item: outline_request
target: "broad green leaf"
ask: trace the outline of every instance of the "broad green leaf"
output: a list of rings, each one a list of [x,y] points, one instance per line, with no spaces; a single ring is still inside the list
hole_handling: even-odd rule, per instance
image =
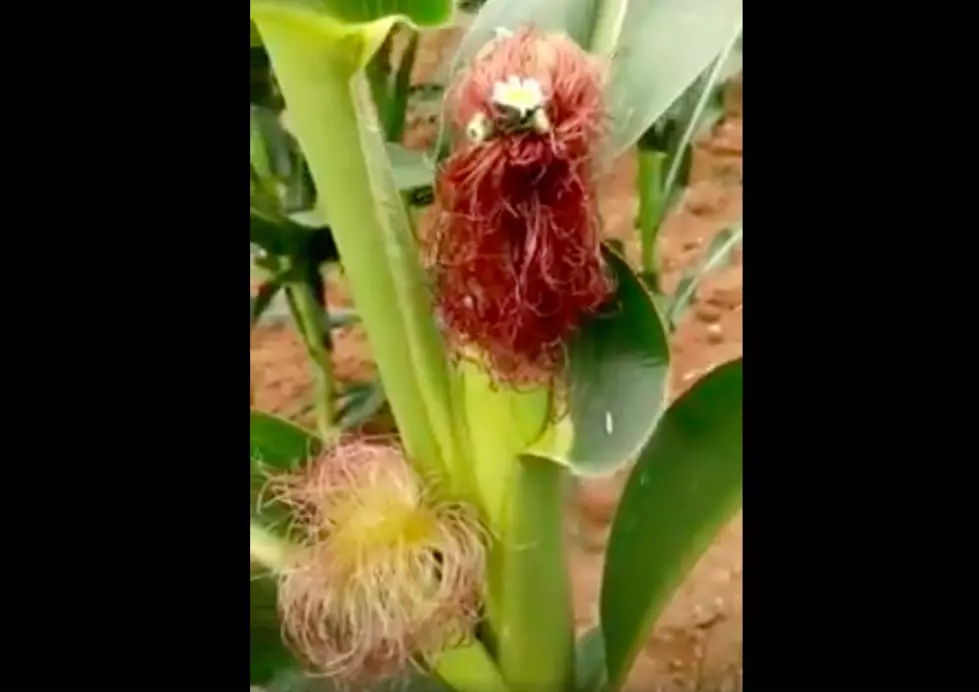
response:
[[[437,27],[452,21],[453,3],[449,0],[262,0],[262,1],[288,8],[303,9],[319,15],[326,16],[346,25],[358,25],[386,19],[404,20],[421,27]]]
[[[725,265],[732,260],[736,249],[742,242],[743,227],[741,223],[736,226],[730,227],[717,234],[708,247],[702,260],[694,267],[686,272],[678,283],[671,301],[668,316],[671,327],[675,328],[681,318],[688,308],[699,284],[704,277],[714,269]]]
[[[742,0],[632,0],[629,4],[613,63],[612,78],[608,94],[612,130],[608,152],[609,158],[614,158],[633,145],[725,48],[740,34],[742,22]]]
[[[619,689],[664,606],[720,530],[736,513],[742,504],[742,463],[743,377],[742,360],[738,359],[715,368],[681,397],[668,410],[629,476],[613,522],[607,550],[600,600],[601,624],[604,636],[610,692]]]
[[[259,508],[258,498],[267,479],[266,472],[270,469],[284,471],[296,469],[312,455],[317,454],[322,444],[315,435],[283,419],[253,409],[250,414],[251,502],[251,516],[267,528],[282,527],[284,515],[266,502]],[[274,579],[267,571],[253,564],[250,577],[250,677],[252,684],[264,684],[282,670],[295,667],[296,663],[282,643],[276,608]]]
[[[608,474],[634,458],[646,443],[663,411],[669,370],[669,350],[666,328],[648,291],[622,257],[606,248],[605,259],[614,272],[618,283],[617,299],[604,313],[589,320],[568,346],[569,411],[573,429],[570,447],[563,450],[534,450],[570,467],[575,474],[587,476]]]
[[[359,67],[369,56],[365,51],[370,39],[367,25],[339,24],[336,19],[294,10],[296,5],[266,0],[252,0],[251,14],[261,33],[289,109],[290,129],[301,144],[318,190],[320,210],[328,210],[330,226],[407,452],[423,471],[444,475],[449,467],[463,462],[452,406],[444,346],[430,309],[431,301],[406,210],[397,191],[366,80]],[[414,4],[375,2],[370,9],[380,12],[388,10],[415,13]]]
[[[252,409],[250,413],[250,456],[252,460],[282,470],[294,470],[311,455],[318,452],[320,443],[315,434],[295,424],[273,415]]]
[[[250,683],[254,685],[263,685],[271,681],[283,671],[296,668],[297,662],[283,644],[276,606],[276,586],[274,578],[264,571],[253,567],[251,571],[250,586]]]
[[[268,47],[268,39],[264,34],[266,29],[258,16],[303,17],[301,21],[337,37],[344,36],[353,40],[347,46],[354,49],[349,56],[358,67],[364,67],[397,23],[402,22],[416,28],[425,27],[430,28],[442,26],[452,21],[454,6],[452,0],[334,0],[251,0],[253,22],[257,27],[264,44]]]
[[[598,692],[605,680],[605,655],[603,634],[599,626],[595,626],[579,638],[576,647],[576,669],[575,692]]]
[[[693,138],[700,128],[711,102],[715,96],[736,41],[731,39],[725,45],[709,70],[701,78],[696,81],[697,89],[690,94],[689,103],[683,110],[681,123],[682,129],[678,128],[679,137],[676,142],[671,143],[669,154],[669,164],[664,183],[664,192],[667,197],[673,196],[677,183],[685,184],[681,170],[685,162],[689,165],[689,153]],[[737,36],[741,34],[739,25]]]
[[[452,73],[469,60],[489,41],[495,37],[500,29],[512,31],[523,25],[531,24],[541,31],[556,31],[566,33],[581,45],[587,45],[590,37],[590,21],[596,0],[487,0],[473,20],[458,47],[452,62]]]
[[[270,471],[290,471],[298,469],[305,461],[319,453],[322,448],[322,442],[315,434],[279,417],[252,409],[250,416],[251,516],[269,528],[281,528],[283,514],[268,503],[259,503],[260,497]]]

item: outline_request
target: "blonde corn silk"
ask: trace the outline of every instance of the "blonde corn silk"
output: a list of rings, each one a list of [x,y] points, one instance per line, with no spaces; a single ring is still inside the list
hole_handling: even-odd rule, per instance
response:
[[[393,444],[346,440],[298,473],[273,476],[268,483],[272,499],[290,508],[293,532],[301,546],[279,578],[278,599],[284,639],[315,672],[360,685],[403,672],[411,664],[423,663],[440,651],[462,644],[469,638],[479,618],[486,562],[486,536],[476,511],[463,504],[440,499],[408,465],[400,448]]]

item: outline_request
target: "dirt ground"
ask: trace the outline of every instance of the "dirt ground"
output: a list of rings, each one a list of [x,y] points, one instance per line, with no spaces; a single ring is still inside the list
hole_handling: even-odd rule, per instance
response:
[[[730,692],[741,689],[742,615],[742,516],[738,514],[695,568],[664,613],[630,676],[627,690],[694,690]],[[715,234],[742,215],[742,155],[741,84],[739,79],[727,93],[727,116],[696,150],[690,188],[662,230],[660,248],[664,287],[671,291],[683,270],[696,262]],[[703,282],[694,304],[671,341],[673,369],[671,397],[679,396],[705,371],[742,354],[742,263],[739,251],[732,266],[718,270]],[[570,566],[574,582],[576,621],[581,631],[595,624],[605,542],[625,473],[610,479],[585,482],[569,507]],[[251,371],[255,407],[312,424],[309,403],[313,386],[305,353],[287,325],[256,328],[251,341]],[[602,184],[601,201],[607,236],[624,240],[631,261],[638,261],[639,249],[633,224],[637,208],[634,157],[625,156]],[[336,332],[334,366],[338,382],[362,380],[375,372],[363,330],[353,326]],[[425,81],[450,54],[456,36],[450,33],[426,39],[416,67],[415,80]],[[330,304],[350,304],[341,280],[331,275],[327,293]],[[431,138],[431,126],[417,122],[409,133],[407,143],[418,145]],[[388,429],[391,418],[384,413],[369,429]]]

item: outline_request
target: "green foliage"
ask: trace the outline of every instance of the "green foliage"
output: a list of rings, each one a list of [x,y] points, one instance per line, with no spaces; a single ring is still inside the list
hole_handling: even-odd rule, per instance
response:
[[[612,159],[633,145],[645,131],[663,115],[670,107],[740,33],[742,22],[742,0],[656,0],[647,2],[630,2],[614,57],[610,90],[613,126],[609,154]]]
[[[649,285],[655,293],[659,293],[659,269],[656,248],[660,229],[667,215],[688,183],[693,151],[694,138],[714,125],[723,113],[723,90],[729,77],[735,53],[735,47],[741,35],[739,24],[737,32],[723,48],[710,67],[700,75],[653,125],[646,130],[638,142],[638,189],[640,202],[638,222],[642,249],[642,267]]]
[[[702,279],[713,270],[727,264],[732,261],[736,250],[742,243],[742,223],[727,228],[715,236],[705,252],[700,262],[686,271],[675,289],[668,313],[668,318],[671,325],[674,329],[689,306]]]
[[[250,584],[250,684],[260,685],[268,682],[283,671],[294,669],[297,665],[295,660],[283,644],[277,611],[275,581],[269,574],[253,567],[251,571]]]
[[[319,451],[321,443],[316,436],[289,422],[274,416],[252,410],[250,420],[251,518],[269,530],[280,532],[284,529],[284,516],[274,507],[259,501],[269,472],[294,470]],[[283,646],[276,609],[274,577],[253,563],[250,580],[250,681],[254,684],[264,684],[283,671],[295,667],[296,662]]]
[[[614,272],[618,285],[616,300],[608,311],[586,322],[568,346],[568,386],[570,394],[570,416],[573,427],[571,444],[568,448],[554,451],[546,456],[570,467],[577,475],[602,475],[610,473],[635,457],[651,434],[665,404],[669,364],[669,350],[666,327],[648,293],[622,257],[606,249],[605,257]]]
[[[312,433],[284,419],[252,409],[250,416],[251,516],[268,529],[277,529],[282,527],[281,516],[274,507],[267,507],[259,502],[263,488],[270,473],[296,470],[309,458],[318,454],[322,446],[322,440]]]
[[[620,687],[662,608],[718,532],[740,508],[742,496],[743,373],[741,359],[717,367],[697,383],[668,409],[655,433],[632,470],[612,524],[603,577],[600,606],[601,624],[604,636],[610,692]]]
[[[251,240],[263,250],[259,262],[269,275],[251,306],[252,325],[278,294],[284,290],[313,360],[328,379],[328,325],[314,298],[324,228],[338,252],[381,376],[380,381],[353,385],[329,406],[331,417],[316,435],[277,417],[251,411],[252,533],[251,680],[273,692],[327,692],[330,683],[304,676],[281,644],[274,609],[274,581],[255,567],[261,550],[275,552],[286,531],[285,518],[273,504],[259,502],[268,469],[295,469],[331,439],[330,423],[353,427],[370,419],[387,396],[410,461],[420,471],[443,481],[437,492],[470,501],[481,510],[492,535],[485,616],[475,644],[442,654],[432,674],[413,677],[404,689],[515,692],[543,689],[611,692],[619,688],[664,604],[715,534],[741,505],[742,361],[718,367],[667,409],[670,328],[687,307],[702,276],[726,260],[741,238],[740,225],[719,237],[670,298],[656,293],[655,262],[637,277],[619,253],[606,248],[605,256],[618,281],[616,299],[607,312],[588,321],[567,345],[568,416],[547,427],[551,393],[547,388],[516,394],[448,360],[435,318],[405,201],[430,186],[435,172],[431,160],[396,143],[403,133],[419,27],[442,25],[452,17],[450,0],[251,0],[253,53],[260,48],[271,60],[268,94],[252,85],[264,105],[251,108]],[[741,23],[741,0],[488,0],[474,20],[452,64],[455,70],[500,29],[531,22],[541,28],[566,31],[583,45],[613,58],[609,98],[613,128],[609,157],[636,144],[659,153],[643,216],[652,237],[682,184],[691,137],[709,116]],[[575,643],[564,551],[563,506],[567,475],[603,475],[638,457],[612,527],[600,606],[601,624]],[[282,127],[274,102],[279,93],[288,104],[289,132]],[[404,32],[408,48],[395,61],[394,32]]]

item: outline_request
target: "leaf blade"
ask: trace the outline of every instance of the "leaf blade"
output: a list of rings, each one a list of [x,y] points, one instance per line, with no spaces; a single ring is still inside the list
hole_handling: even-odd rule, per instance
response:
[[[318,454],[322,447],[322,441],[312,433],[282,418],[253,409],[250,413],[251,508],[252,522],[271,531],[283,531],[286,524],[286,513],[280,508],[260,503],[262,490],[267,480],[267,471],[290,471],[296,469],[309,458]],[[276,606],[276,586],[274,576],[253,562],[250,577],[250,683],[265,684],[283,671],[293,668],[298,664],[283,644]]]
[[[647,0],[630,2],[612,67],[612,78],[609,88],[609,103],[612,113],[612,129],[607,155],[611,161],[634,144],[639,138],[682,94],[719,54],[733,34],[740,32],[742,21],[742,0]]]
[[[568,378],[570,397],[571,443],[564,449],[534,450],[570,468],[578,476],[604,475],[612,472],[635,457],[652,434],[665,406],[669,367],[669,347],[666,327],[647,289],[634,274],[624,258],[606,248],[605,256],[618,281],[618,312],[610,316],[599,316],[588,321],[570,343],[568,350]]]
[[[605,644],[610,691],[620,688],[637,654],[670,596],[715,536],[741,506],[742,470],[743,371],[741,358],[713,369],[670,407],[630,475],[612,525],[600,596],[600,612]]]
[[[668,317],[671,327],[675,328],[681,318],[688,308],[701,281],[713,270],[730,262],[733,258],[735,250],[742,243],[743,227],[741,223],[720,232],[712,241],[705,252],[702,260],[693,268],[687,271],[679,281],[669,306]]]

